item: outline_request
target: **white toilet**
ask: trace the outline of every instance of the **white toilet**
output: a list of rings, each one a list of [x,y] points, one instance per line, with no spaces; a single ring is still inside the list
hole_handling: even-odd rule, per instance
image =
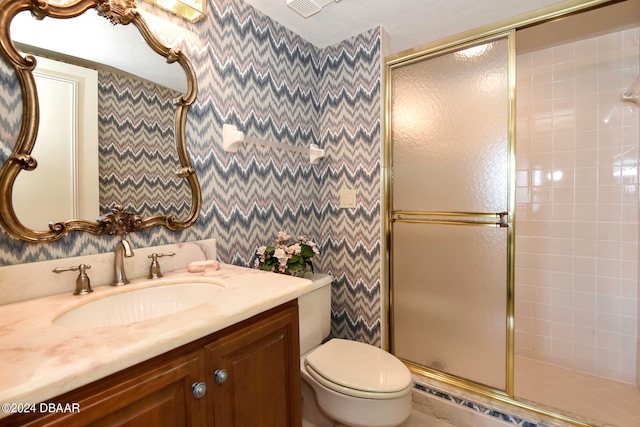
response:
[[[329,335],[331,322],[331,288],[332,278],[328,275],[315,274],[305,276],[314,282],[314,290],[299,298],[301,371],[303,395],[303,426],[326,427],[341,425],[356,427],[393,427],[399,425],[408,417],[411,410],[411,398],[412,380],[409,370],[399,359],[382,349],[356,341],[333,339],[321,345],[323,339]]]

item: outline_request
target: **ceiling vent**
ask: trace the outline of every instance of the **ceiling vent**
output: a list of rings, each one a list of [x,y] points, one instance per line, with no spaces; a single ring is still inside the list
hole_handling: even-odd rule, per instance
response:
[[[322,8],[330,3],[339,1],[341,0],[287,0],[287,5],[292,9],[301,15],[306,18],[320,11]]]

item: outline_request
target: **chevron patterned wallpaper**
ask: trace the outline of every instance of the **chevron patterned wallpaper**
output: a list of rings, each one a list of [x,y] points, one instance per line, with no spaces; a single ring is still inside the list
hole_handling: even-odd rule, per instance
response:
[[[317,271],[334,276],[332,314],[334,335],[379,345],[381,316],[380,152],[381,148],[381,32],[376,28],[328,48],[317,48],[240,0],[210,0],[206,20],[191,25],[145,3],[138,4],[150,26],[166,44],[181,48],[191,60],[198,78],[198,97],[187,118],[187,145],[202,186],[203,202],[201,214],[196,224],[187,230],[177,233],[158,228],[130,236],[135,247],[211,238],[217,238],[219,259],[223,262],[251,266],[256,247],[272,241],[280,230],[293,234],[310,234],[320,246],[321,254],[315,264]],[[115,247],[116,237],[73,234],[50,245],[25,244],[0,231],[0,265],[20,263],[109,251]],[[226,153],[221,148],[223,123],[234,124],[248,136],[305,148],[316,142],[328,155],[317,165],[309,165],[308,156],[298,152],[250,144],[241,147],[237,153]],[[340,188],[355,188],[358,192],[357,209],[338,209]],[[12,142],[6,128],[17,129],[16,119],[4,119],[1,154],[5,160]],[[0,106],[9,109],[20,103],[8,94]],[[3,86],[14,84],[1,75]]]
[[[0,56],[0,156],[0,160],[3,164],[8,158],[17,140],[18,133],[22,122],[21,118],[22,114],[22,103],[19,82],[14,72],[3,58]]]
[[[162,214],[184,218],[190,211],[191,199],[187,180],[178,178],[174,173],[181,168],[175,145],[175,109],[173,100],[181,94],[162,86],[124,74],[99,70],[98,77],[99,174],[100,208],[101,215],[110,212],[119,204],[142,216]]]

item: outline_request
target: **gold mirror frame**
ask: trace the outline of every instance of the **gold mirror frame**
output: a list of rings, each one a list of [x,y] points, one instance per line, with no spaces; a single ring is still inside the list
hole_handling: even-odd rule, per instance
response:
[[[121,235],[130,232],[143,230],[161,224],[173,231],[185,230],[197,220],[201,205],[201,191],[199,182],[187,152],[185,131],[188,108],[196,100],[197,86],[195,73],[189,61],[180,50],[164,46],[152,33],[137,9],[136,0],[79,0],[59,7],[42,0],[6,0],[1,3],[0,18],[0,52],[9,65],[13,67],[19,80],[22,96],[22,121],[18,138],[12,153],[0,170],[0,224],[13,236],[29,242],[45,243],[56,241],[71,231],[83,231],[98,235],[111,234]],[[37,161],[31,154],[34,147],[39,125],[39,113],[38,96],[33,73],[37,61],[30,55],[21,56],[10,38],[10,24],[14,17],[22,11],[29,11],[38,20],[48,17],[56,19],[69,19],[80,15],[92,8],[115,25],[135,25],[146,42],[155,52],[164,57],[169,64],[179,62],[187,76],[187,93],[175,99],[176,109],[175,121],[176,145],[181,166],[178,176],[188,180],[192,195],[191,211],[183,221],[173,216],[157,215],[143,218],[118,206],[111,213],[101,216],[94,222],[77,219],[49,223],[49,231],[38,231],[27,228],[17,218],[13,205],[13,187],[19,172],[36,169]],[[100,47],[98,40],[95,47]]]

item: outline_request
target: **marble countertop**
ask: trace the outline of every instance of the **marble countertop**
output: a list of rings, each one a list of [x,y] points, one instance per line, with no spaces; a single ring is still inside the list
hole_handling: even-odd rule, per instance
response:
[[[190,273],[184,270],[167,273],[160,280],[137,279],[122,287],[98,286],[90,295],[74,296],[68,293],[0,306],[0,399],[0,403],[37,404],[193,341],[296,298],[310,291],[313,285],[310,280],[222,264],[219,270],[200,273]],[[185,279],[210,280],[222,284],[225,288],[216,299],[174,314],[121,326],[82,328],[68,328],[54,325],[53,321],[63,313],[90,301],[137,289],[185,281]],[[0,413],[0,418],[10,414]]]

